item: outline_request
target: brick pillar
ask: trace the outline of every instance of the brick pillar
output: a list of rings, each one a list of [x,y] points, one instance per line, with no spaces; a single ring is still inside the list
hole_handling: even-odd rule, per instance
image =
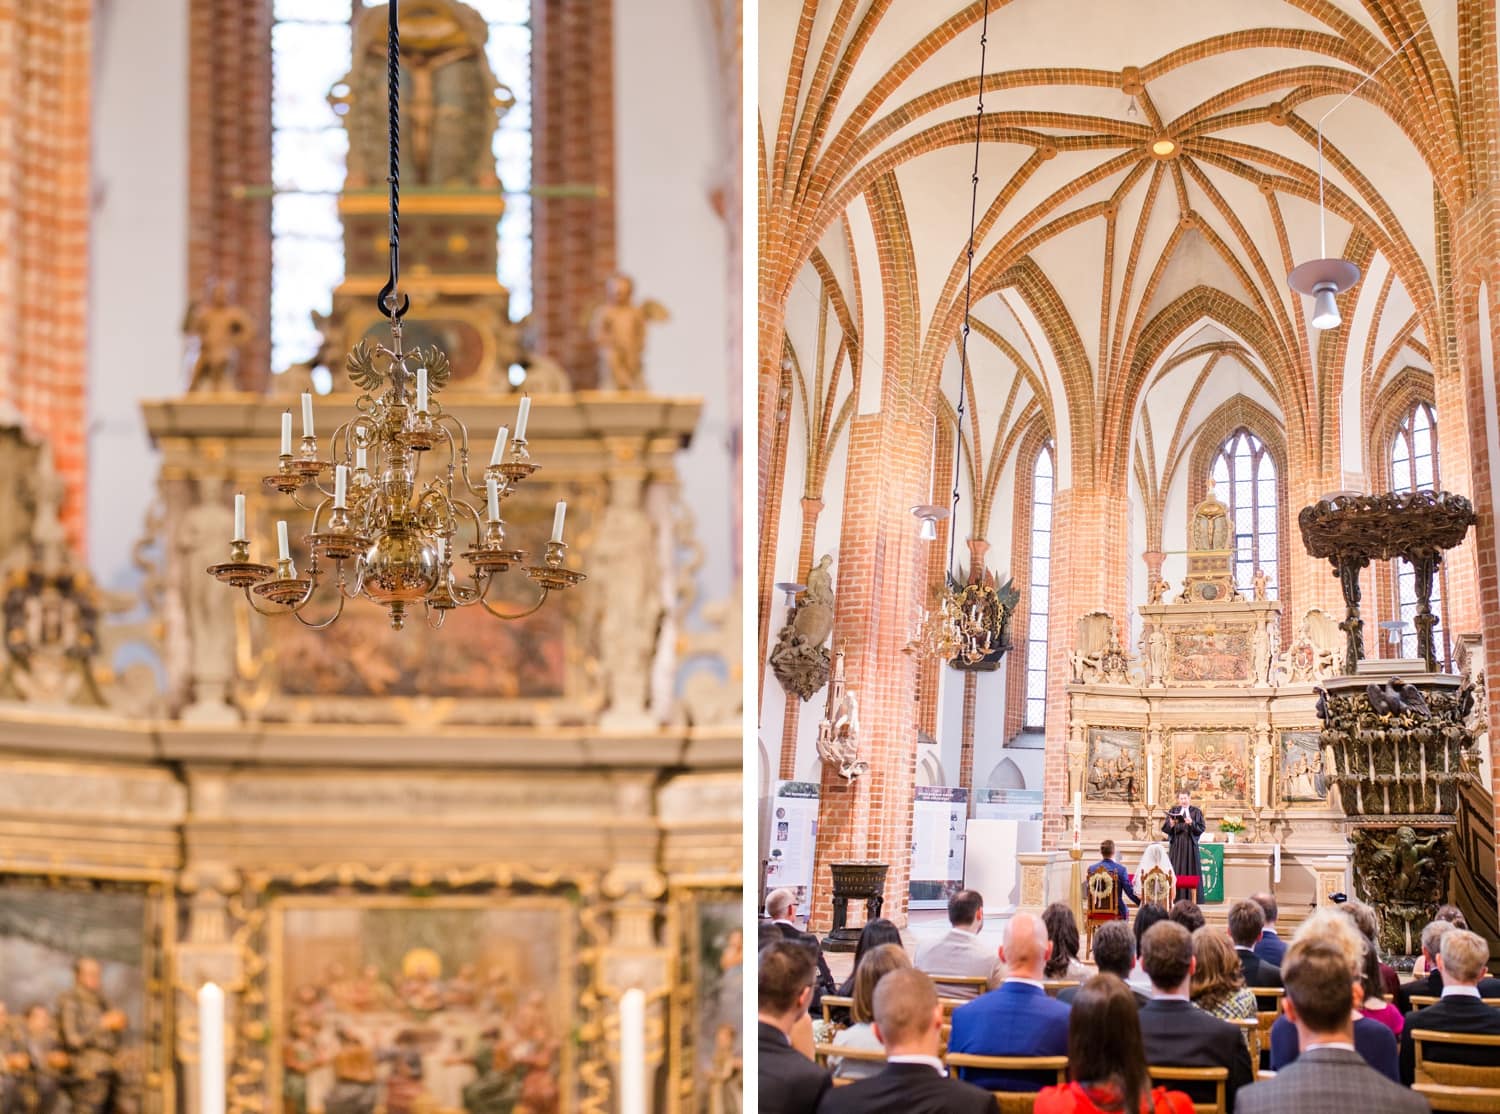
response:
[[[533,0],[533,182],[538,186],[595,186],[606,192],[601,196],[538,196],[533,199],[533,307],[531,315],[537,349],[562,363],[577,388],[593,388],[598,382],[597,352],[580,322],[579,313],[602,297],[605,282],[615,268],[614,128],[612,4],[588,0]]]
[[[846,648],[846,675],[859,700],[869,772],[849,785],[836,771],[823,770],[810,923],[814,931],[828,931],[832,920],[830,862],[850,860],[876,860],[888,863],[885,915],[900,925],[906,922],[916,747],[913,658],[903,652],[923,583],[916,527],[908,508],[920,501],[931,476],[932,427],[895,419],[885,413],[858,416],[851,424],[843,512],[834,642]]]
[[[246,197],[243,188],[271,183],[271,0],[194,0],[189,9],[189,296],[200,299],[209,280],[230,282],[233,300],[247,309],[256,331],[245,347],[235,376],[242,390],[260,391],[270,373],[270,197]]]
[[[0,339],[0,408],[18,415],[30,435],[49,440],[58,472],[66,485],[62,516],[70,544],[81,551],[85,538],[87,324],[93,5],[89,0],[55,0],[45,3],[0,0],[0,45],[9,61],[0,75],[0,277],[11,305]]]

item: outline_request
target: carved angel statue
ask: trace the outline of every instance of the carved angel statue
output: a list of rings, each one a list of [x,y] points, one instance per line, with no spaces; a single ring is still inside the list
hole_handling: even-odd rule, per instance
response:
[[[254,334],[254,325],[244,307],[230,304],[226,285],[222,281],[212,284],[208,305],[195,302],[189,305],[181,331],[198,339],[198,350],[188,389],[190,393],[224,391],[231,386],[230,374],[238,360],[241,348]]]
[[[617,274],[608,279],[606,300],[592,314],[589,324],[589,336],[598,349],[600,362],[599,385],[602,389],[639,390],[644,388],[643,356],[647,324],[669,319],[668,311],[659,302],[648,299],[633,305],[634,281],[624,274]]]
[[[835,657],[834,671],[824,718],[819,724],[817,740],[818,753],[823,762],[837,766],[842,777],[850,782],[868,770],[868,762],[860,758],[858,705],[854,693],[846,688],[844,676],[844,655],[840,650]]]

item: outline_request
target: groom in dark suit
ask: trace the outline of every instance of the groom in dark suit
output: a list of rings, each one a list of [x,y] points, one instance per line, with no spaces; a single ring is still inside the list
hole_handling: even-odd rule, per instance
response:
[[[887,1051],[887,1065],[880,1073],[847,1086],[828,1090],[819,1104],[816,1114],[995,1114],[995,1098],[987,1091],[947,1076],[939,1051],[943,1014],[935,986],[929,975],[912,968],[901,968],[887,974],[877,983],[873,997],[874,1032]]]
[[[1452,1033],[1500,1035],[1500,1011],[1481,1002],[1478,984],[1490,951],[1483,937],[1454,927],[1442,935],[1437,965],[1442,974],[1441,998],[1438,1002],[1407,1016],[1401,1041],[1400,1062],[1402,1081],[1410,1085],[1414,1078],[1414,1044],[1410,1036],[1412,1030],[1433,1030]],[[1491,1067],[1500,1066],[1500,1054],[1493,1048],[1424,1042],[1424,1056],[1430,1060]]]

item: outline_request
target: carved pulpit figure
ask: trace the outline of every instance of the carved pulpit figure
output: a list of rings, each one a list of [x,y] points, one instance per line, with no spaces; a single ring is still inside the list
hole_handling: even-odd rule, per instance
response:
[[[244,308],[230,303],[227,286],[222,282],[214,282],[212,286],[207,305],[197,302],[190,305],[184,319],[183,332],[198,339],[198,352],[188,389],[190,393],[199,392],[222,392],[232,387],[231,374],[237,363],[241,349],[251,339],[255,332],[252,320]]]
[[[669,316],[663,305],[649,298],[633,304],[634,281],[624,274],[616,274],[608,281],[606,301],[595,310],[589,324],[590,337],[599,352],[599,386],[606,389],[639,390],[644,388],[643,357],[647,324],[665,320]]]

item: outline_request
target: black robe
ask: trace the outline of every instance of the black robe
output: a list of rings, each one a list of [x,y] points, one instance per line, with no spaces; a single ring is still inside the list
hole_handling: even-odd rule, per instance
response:
[[[1169,858],[1174,872],[1177,876],[1179,891],[1184,888],[1181,881],[1184,875],[1201,877],[1202,870],[1198,841],[1206,826],[1203,812],[1196,806],[1189,805],[1189,820],[1175,820],[1169,816],[1163,823],[1161,830],[1169,838]]]

